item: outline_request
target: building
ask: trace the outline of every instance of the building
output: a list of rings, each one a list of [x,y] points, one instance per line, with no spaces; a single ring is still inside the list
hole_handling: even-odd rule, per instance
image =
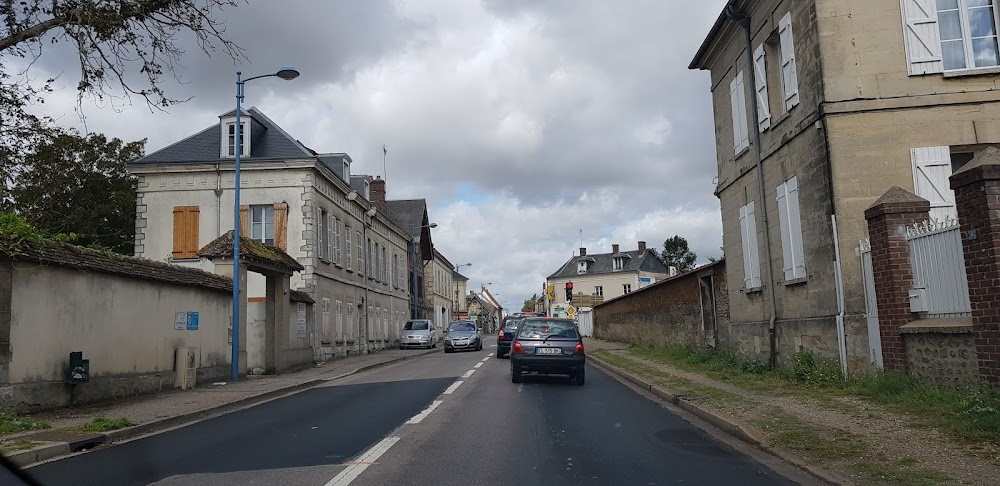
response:
[[[437,324],[439,328],[443,328],[451,321],[450,314],[454,304],[453,291],[455,284],[453,277],[454,267],[438,250],[434,248],[432,260],[426,263],[424,268],[426,301],[430,308],[429,318]]]
[[[546,286],[553,289],[548,298],[548,315],[565,315],[569,306],[566,297],[566,284],[573,283],[572,291],[575,301],[585,300],[592,302],[613,299],[670,276],[671,271],[658,257],[655,250],[647,248],[645,241],[639,241],[637,251],[620,251],[620,244],[612,244],[612,253],[598,254],[588,254],[586,248],[580,248],[580,254],[571,258],[547,278]]]
[[[829,0],[731,0],[710,31],[689,67],[710,71],[717,145],[718,181],[716,192],[721,204],[725,254],[733,264],[727,266],[732,333],[739,352],[756,359],[786,360],[802,348],[828,359],[840,359],[852,369],[865,368],[871,359],[867,338],[859,243],[866,236],[864,210],[895,184],[931,201],[933,218],[955,218],[954,196],[947,177],[987,146],[1000,143],[1000,96],[993,75],[1000,70],[996,36],[977,37],[979,25],[969,25],[970,17],[995,27],[997,16],[995,5],[967,1],[887,0],[848,2]],[[747,24],[751,39],[748,48],[743,26]],[[731,18],[750,16],[749,23]]]
[[[453,271],[454,293],[454,304],[455,312],[453,316],[454,320],[469,318],[467,300],[463,297],[467,292],[468,278],[456,271]]]
[[[241,153],[241,207],[238,215],[243,236],[283,249],[305,268],[291,276],[291,289],[303,291],[317,302],[318,311],[308,332],[317,360],[391,345],[409,314],[410,286],[406,270],[412,233],[371,204],[370,176],[351,176],[351,158],[346,154],[321,154],[307,148],[254,107],[241,114],[246,143],[236,143],[235,110],[220,116],[216,123],[184,139],[128,164],[129,171],[138,177],[135,256],[204,268],[212,264],[197,257],[198,250],[233,227],[234,151]],[[247,283],[249,335],[264,312],[267,290],[262,275],[249,274]]]

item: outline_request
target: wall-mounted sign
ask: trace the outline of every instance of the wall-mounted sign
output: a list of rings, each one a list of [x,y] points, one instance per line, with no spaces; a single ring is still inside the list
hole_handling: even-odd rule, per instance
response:
[[[306,307],[305,303],[297,303],[297,337],[302,338],[306,337]]]
[[[174,327],[175,330],[199,330],[199,313],[195,311],[189,311],[185,312],[175,312]]]
[[[199,326],[199,313],[191,311],[186,313],[186,330],[198,330]]]

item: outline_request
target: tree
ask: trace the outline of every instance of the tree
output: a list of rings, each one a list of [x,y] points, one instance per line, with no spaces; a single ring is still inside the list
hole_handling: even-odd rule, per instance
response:
[[[664,241],[663,250],[661,253],[661,260],[668,266],[672,266],[677,268],[678,272],[685,272],[693,269],[698,256],[690,250],[687,240],[679,235],[676,235]]]
[[[536,308],[536,304],[541,301],[539,297],[536,292],[531,298],[525,300],[522,307],[521,312],[534,312]]]
[[[12,189],[14,210],[44,234],[72,234],[74,243],[108,249],[123,254],[133,254],[136,207],[136,179],[125,170],[126,163],[143,155],[145,140],[126,143],[116,138],[109,140],[102,134],[92,134],[84,137],[72,131],[59,131],[25,156],[24,165]]]
[[[235,61],[244,58],[242,49],[225,38],[222,22],[214,13],[227,7],[237,7],[247,0],[22,0],[0,2],[0,107],[0,187],[1,191],[16,177],[18,164],[25,153],[25,149],[43,141],[52,120],[29,113],[30,104],[44,103],[46,95],[52,92],[55,79],[35,80],[29,77],[30,67],[53,44],[66,43],[74,49],[79,63],[80,79],[76,86],[78,105],[87,96],[101,102],[118,97],[114,92],[141,96],[151,108],[162,108],[178,102],[163,91],[163,76],[172,74],[184,53],[178,42],[179,34],[191,33],[200,49],[206,54],[214,53],[218,46]]]

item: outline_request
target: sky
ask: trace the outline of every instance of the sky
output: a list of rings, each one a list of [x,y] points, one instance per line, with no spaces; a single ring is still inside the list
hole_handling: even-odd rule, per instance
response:
[[[625,0],[612,3],[604,0],[252,0],[246,5],[219,13],[228,37],[244,49],[248,60],[238,64],[220,52],[207,57],[187,38],[179,39],[187,52],[165,88],[169,96],[191,101],[152,112],[140,98],[82,102],[83,121],[76,108],[74,52],[49,47],[28,73],[39,79],[54,74],[59,89],[39,108],[63,124],[128,140],[148,138],[147,154],[201,130],[234,106],[236,70],[247,76],[271,72],[290,64],[303,74],[292,82],[270,77],[247,84],[245,103],[257,107],[293,136],[318,152],[347,152],[353,159],[352,173],[384,176],[389,199],[426,198],[436,247],[455,265],[473,263],[462,269],[472,289],[484,284],[510,309],[541,290],[545,277],[559,269],[582,246],[590,253],[610,252],[612,243],[633,251],[641,239],[654,249],[675,234],[686,238],[702,263],[721,254],[722,231],[718,200],[713,194],[717,174],[709,73],[686,68],[727,0]],[[382,145],[388,148],[387,171],[383,172]]]

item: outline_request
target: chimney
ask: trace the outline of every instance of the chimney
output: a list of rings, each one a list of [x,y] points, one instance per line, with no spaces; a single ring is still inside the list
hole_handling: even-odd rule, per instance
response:
[[[613,250],[613,254],[618,254],[619,252],[620,247],[619,244],[613,244],[612,246]]]
[[[638,247],[639,255],[641,256],[646,253],[647,248],[646,246],[646,242],[644,241],[638,241]]]
[[[581,247],[580,250],[580,256],[585,256],[587,255],[587,251],[585,247]]]
[[[381,211],[385,212],[386,204],[386,190],[385,181],[379,177],[376,177],[375,180],[371,181],[369,189],[370,193],[370,202]]]

